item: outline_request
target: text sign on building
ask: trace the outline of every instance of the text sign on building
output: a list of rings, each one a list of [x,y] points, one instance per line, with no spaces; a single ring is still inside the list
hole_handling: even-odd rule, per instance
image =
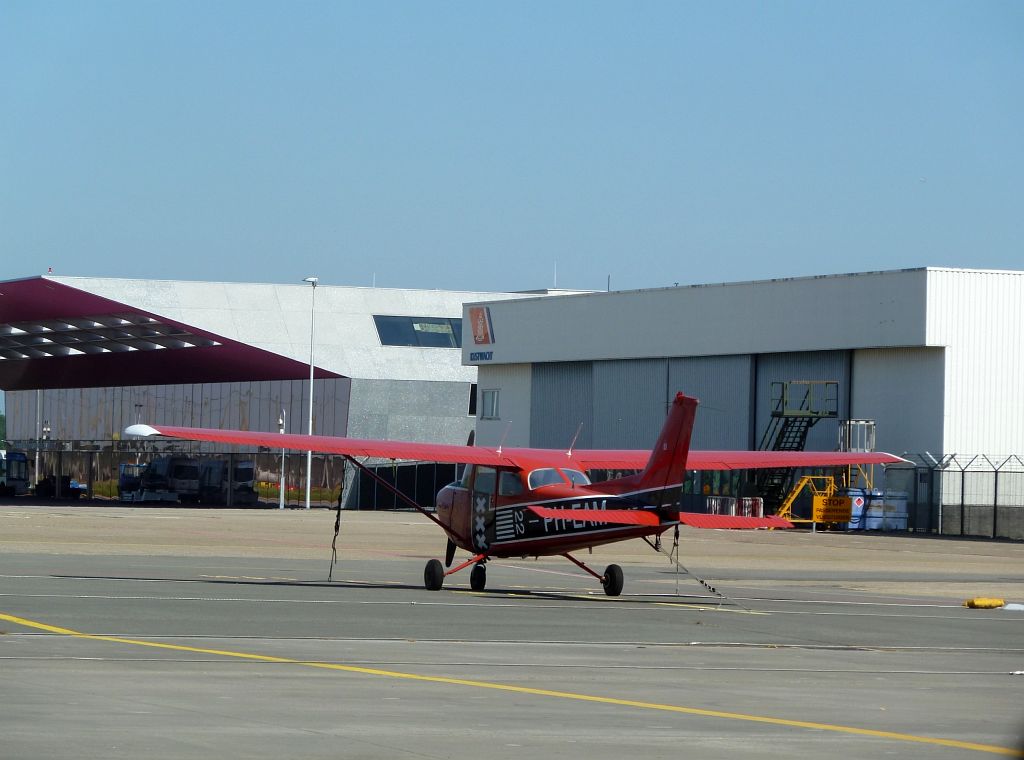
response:
[[[852,502],[849,497],[841,496],[829,496],[815,495],[812,500],[813,508],[812,520],[817,523],[834,522],[850,522],[852,514]]]

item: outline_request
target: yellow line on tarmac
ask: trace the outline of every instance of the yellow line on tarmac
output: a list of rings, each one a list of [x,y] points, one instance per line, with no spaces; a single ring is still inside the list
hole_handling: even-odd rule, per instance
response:
[[[462,686],[641,709],[832,732],[961,749],[1019,758],[1024,758],[1024,754],[1011,748],[947,739],[829,724],[778,718],[632,700],[628,700],[482,681],[432,676],[347,665],[299,660],[258,654],[138,640],[120,637],[84,633],[11,615],[0,613],[0,619],[29,628],[87,640],[124,644],[150,648],[236,658],[251,661],[286,664],[413,681]]]

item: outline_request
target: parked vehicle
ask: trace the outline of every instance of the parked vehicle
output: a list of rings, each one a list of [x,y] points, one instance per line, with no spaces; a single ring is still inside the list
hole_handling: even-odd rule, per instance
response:
[[[58,493],[58,481],[56,476],[50,475],[37,482],[35,488],[35,497],[43,499],[59,498],[64,499],[78,499],[87,492],[87,486],[66,475],[62,475],[59,480],[60,488]]]
[[[229,460],[212,457],[201,459],[199,465],[199,500],[206,504],[227,505],[229,484],[232,492],[231,504],[235,506],[250,506],[257,503],[258,495],[255,485],[255,462],[251,460],[236,460],[229,479]]]
[[[21,451],[0,449],[0,495],[8,496],[23,495],[28,492],[28,461],[26,453]]]
[[[141,490],[142,476],[148,466],[145,464],[121,463],[119,467],[118,486],[118,497],[121,502],[132,502],[140,500],[138,496]]]
[[[162,501],[199,502],[199,460],[191,457],[168,455],[153,459],[141,474],[140,483],[141,501]]]

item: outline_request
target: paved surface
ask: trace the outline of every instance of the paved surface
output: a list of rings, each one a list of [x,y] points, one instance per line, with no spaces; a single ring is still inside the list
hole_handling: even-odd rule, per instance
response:
[[[334,516],[328,512],[36,506],[16,501],[0,508],[0,750],[2,758],[525,758],[731,758],[1020,757],[1024,705],[1024,652],[1024,611],[964,609],[963,599],[985,595],[1024,603],[1024,545],[927,537],[684,530],[682,560],[690,576],[639,542],[603,547],[581,557],[599,570],[613,560],[627,572],[624,596],[606,599],[593,581],[562,560],[500,561],[488,565],[488,592],[471,594],[466,573],[450,578],[440,593],[422,589],[423,562],[443,551],[443,538],[434,526],[414,514],[345,513],[332,582],[327,581]],[[695,576],[725,595],[712,594]]]

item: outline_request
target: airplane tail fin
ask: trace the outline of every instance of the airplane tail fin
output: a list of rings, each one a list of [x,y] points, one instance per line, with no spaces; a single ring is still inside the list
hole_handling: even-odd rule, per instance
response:
[[[664,425],[645,468],[639,477],[639,487],[644,490],[662,488],[682,483],[685,478],[685,470],[698,400],[687,396],[679,392],[672,403]]]

